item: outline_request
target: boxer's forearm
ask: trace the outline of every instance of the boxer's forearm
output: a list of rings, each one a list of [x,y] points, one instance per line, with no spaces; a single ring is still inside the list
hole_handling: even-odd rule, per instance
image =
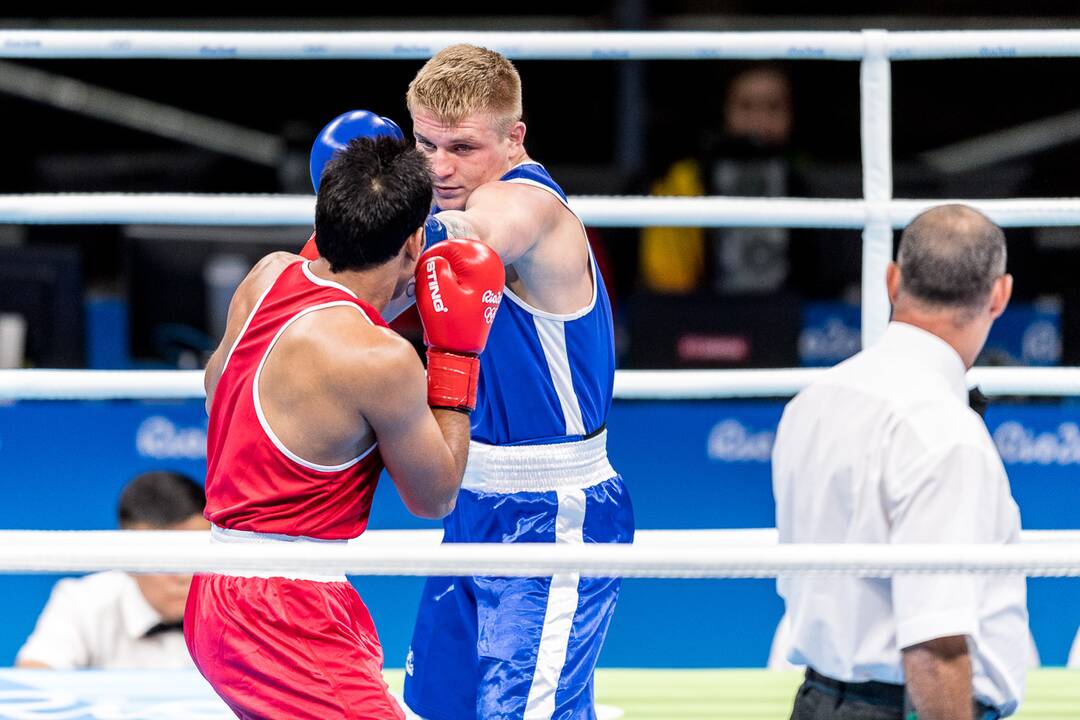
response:
[[[470,238],[485,241],[480,229],[468,216],[464,211],[442,211],[436,216],[438,220],[445,227],[447,237],[454,238]]]
[[[450,453],[453,457],[454,463],[453,477],[457,478],[457,485],[454,490],[448,511],[452,510],[454,502],[467,462],[471,432],[470,423],[470,416],[462,411],[434,408],[432,412],[438,424]]]

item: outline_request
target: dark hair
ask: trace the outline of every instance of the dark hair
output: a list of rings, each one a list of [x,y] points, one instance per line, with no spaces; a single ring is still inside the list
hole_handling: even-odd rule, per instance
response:
[[[952,204],[932,208],[919,215],[903,231],[898,252],[898,261],[901,271],[902,288],[913,297],[929,304],[971,309],[986,301],[995,280],[1005,272],[1006,258],[1005,236],[1001,229],[978,211],[964,205]]]
[[[389,137],[355,138],[342,150],[335,152],[323,171],[316,203],[316,244],[320,255],[329,261],[331,271],[358,270],[382,264],[398,254],[407,238],[424,223],[432,202],[432,188],[429,168],[425,158],[412,144]]]
[[[159,470],[140,474],[128,483],[120,494],[118,516],[120,527],[126,528],[136,524],[145,524],[155,528],[164,528],[182,523],[195,515],[202,515],[207,500],[203,487],[186,475],[178,472]]]

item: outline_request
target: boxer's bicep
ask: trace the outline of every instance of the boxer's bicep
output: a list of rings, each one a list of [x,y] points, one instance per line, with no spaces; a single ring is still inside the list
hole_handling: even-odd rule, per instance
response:
[[[424,368],[412,347],[402,340],[400,346],[380,350],[376,369],[368,374],[362,388],[357,388],[364,400],[362,414],[374,430],[384,464],[407,508],[417,516],[433,518],[441,517],[449,511],[461,480],[458,464],[441,427],[427,403],[427,383]]]
[[[238,339],[247,317],[251,312],[255,304],[254,300],[249,299],[250,289],[248,282],[256,272],[254,268],[233,296],[229,306],[225,332],[220,342],[208,360],[204,372],[204,388],[206,395],[205,407],[208,414],[210,410],[214,393],[217,384],[224,369],[225,362],[232,348]]]

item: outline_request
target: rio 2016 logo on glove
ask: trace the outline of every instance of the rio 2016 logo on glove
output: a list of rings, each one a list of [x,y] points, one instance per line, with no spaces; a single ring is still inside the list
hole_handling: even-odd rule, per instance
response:
[[[438,282],[436,271],[436,264],[434,258],[427,261],[425,268],[428,280],[428,286],[434,311],[440,313],[449,312],[442,298]]]
[[[502,298],[502,292],[494,292],[490,290],[486,290],[482,296],[482,302],[489,306],[484,309],[484,318],[487,324],[492,324]]]

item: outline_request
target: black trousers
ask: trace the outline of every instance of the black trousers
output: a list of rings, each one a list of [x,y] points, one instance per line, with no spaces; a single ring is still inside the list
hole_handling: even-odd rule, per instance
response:
[[[904,686],[878,682],[846,683],[833,680],[808,669],[806,677],[796,696],[791,720],[906,720],[904,713]],[[974,717],[978,720],[995,720],[1000,717],[996,710],[976,702],[974,706]]]

